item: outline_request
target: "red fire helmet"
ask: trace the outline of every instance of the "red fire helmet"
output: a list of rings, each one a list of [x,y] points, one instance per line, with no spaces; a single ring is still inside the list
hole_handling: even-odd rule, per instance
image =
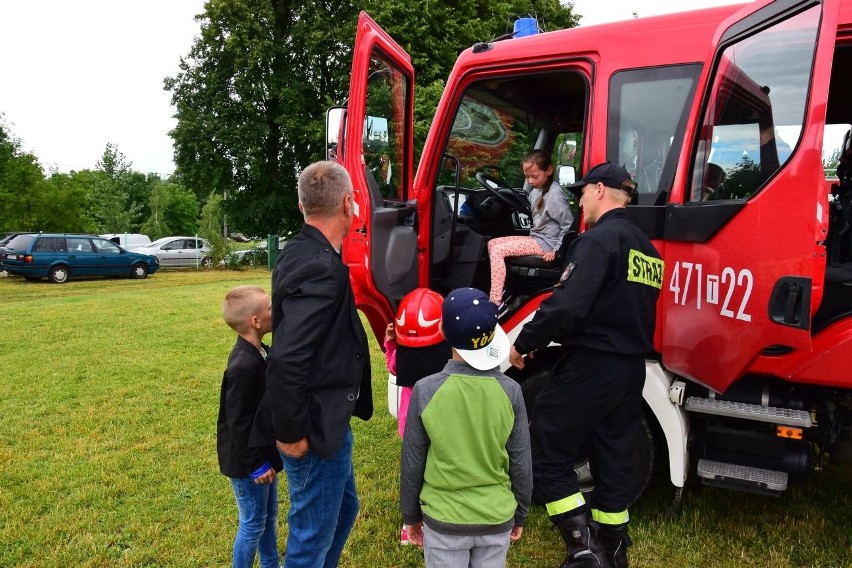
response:
[[[427,288],[417,288],[406,295],[400,303],[395,321],[395,327],[397,342],[401,345],[409,347],[423,347],[435,345],[442,342],[443,338],[439,331],[439,323],[441,319],[443,299],[441,295]]]

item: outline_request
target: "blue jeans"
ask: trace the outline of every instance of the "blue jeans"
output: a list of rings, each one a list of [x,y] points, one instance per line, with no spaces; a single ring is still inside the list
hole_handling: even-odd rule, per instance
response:
[[[343,445],[335,455],[329,458],[322,458],[310,452],[304,457],[297,459],[291,458],[281,453],[287,478],[290,503],[288,518],[289,530],[284,564],[285,568],[332,568],[337,566],[345,543],[356,519],[359,507],[355,486],[352,462],[352,433],[348,430]]]
[[[277,478],[272,484],[258,485],[248,478],[230,478],[239,513],[239,526],[233,549],[233,568],[251,568],[257,552],[259,551],[261,568],[279,568],[279,556],[277,548],[278,484]]]

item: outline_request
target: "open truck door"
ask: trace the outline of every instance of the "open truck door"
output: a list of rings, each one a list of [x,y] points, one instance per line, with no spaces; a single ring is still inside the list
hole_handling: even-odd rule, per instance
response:
[[[820,303],[825,262],[825,241],[828,222],[827,199],[821,153],[839,0],[780,0],[746,7],[720,26],[703,82],[705,93],[695,114],[691,148],[683,153],[679,175],[667,207],[664,237],[666,269],[661,300],[661,351],[665,367],[722,393],[761,360],[811,348],[811,317]]]
[[[363,11],[359,19],[354,49],[348,108],[336,110],[337,120],[329,120],[330,134],[337,138],[334,157],[344,165],[352,177],[355,202],[355,219],[343,246],[343,260],[348,265],[358,307],[367,315],[377,337],[381,337],[386,323],[392,319],[396,305],[403,295],[417,286],[417,206],[411,196],[413,172],[413,120],[414,74],[410,56]]]

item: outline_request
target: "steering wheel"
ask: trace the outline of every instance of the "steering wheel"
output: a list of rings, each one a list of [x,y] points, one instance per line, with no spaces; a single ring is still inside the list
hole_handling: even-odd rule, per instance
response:
[[[475,176],[476,180],[492,195],[502,204],[511,210],[524,212],[531,216],[531,210],[528,202],[505,183],[501,180],[491,175],[484,172],[478,172]]]

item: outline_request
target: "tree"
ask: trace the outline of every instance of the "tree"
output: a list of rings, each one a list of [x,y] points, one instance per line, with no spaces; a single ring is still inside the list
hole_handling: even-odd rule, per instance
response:
[[[42,220],[40,230],[58,232],[77,232],[90,233],[97,232],[97,227],[94,221],[88,213],[91,194],[91,169],[83,172],[73,172],[69,174],[55,173],[44,181],[45,197],[40,206]]]
[[[153,240],[172,234],[172,230],[168,225],[165,218],[169,203],[169,198],[165,189],[162,184],[159,184],[152,190],[149,204],[150,214],[149,218],[140,227],[141,232],[148,235]]]
[[[0,230],[37,230],[39,223],[38,214],[42,196],[44,174],[34,155],[20,151],[20,141],[12,137],[0,123]]]
[[[139,225],[138,219],[142,205],[131,201],[130,196],[130,189],[133,176],[130,163],[114,144],[107,143],[104,153],[95,166],[98,174],[93,181],[90,213],[101,232],[116,233],[133,232]]]
[[[223,198],[215,193],[211,193],[206,203],[202,208],[199,234],[210,242],[212,246],[212,250],[210,255],[215,265],[227,256],[228,252],[227,242],[222,233],[223,210],[222,206]]]
[[[192,192],[175,183],[148,177],[152,184],[148,206],[148,217],[139,230],[154,239],[175,234],[188,235],[194,235],[198,228],[198,220],[199,208],[197,198]]]

